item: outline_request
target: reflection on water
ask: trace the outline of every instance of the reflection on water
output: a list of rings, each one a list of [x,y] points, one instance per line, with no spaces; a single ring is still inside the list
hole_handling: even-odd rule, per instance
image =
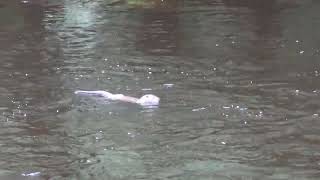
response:
[[[132,29],[137,33],[136,35],[136,42],[135,46],[138,50],[143,52],[147,54],[156,55],[168,56],[172,55],[176,55],[179,44],[179,40],[182,33],[179,32],[179,22],[177,10],[178,9],[176,1],[170,1],[162,7],[155,8],[144,10],[146,9],[137,9],[139,18],[139,23],[136,29]],[[167,7],[170,2],[171,7]]]
[[[15,1],[0,2],[0,55],[2,64],[0,68],[1,132],[0,179],[200,179],[316,179],[319,175],[319,106],[319,62],[320,40],[317,35],[320,29],[318,14],[319,3],[309,0],[303,2],[282,0],[262,1],[245,0],[199,1],[127,1],[107,2],[103,0],[85,1],[72,0],[50,1]],[[152,93],[161,97],[161,105],[155,109],[146,109],[137,105],[107,101],[97,98],[73,96],[73,92],[78,89],[96,90],[100,89],[139,97],[143,94]]]

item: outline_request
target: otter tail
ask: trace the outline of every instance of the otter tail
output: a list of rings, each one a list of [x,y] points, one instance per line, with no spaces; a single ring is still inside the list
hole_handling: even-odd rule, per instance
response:
[[[75,94],[84,95],[98,96],[101,97],[109,98],[113,97],[113,94],[110,93],[105,91],[100,90],[98,91],[86,91],[78,90],[74,92]]]

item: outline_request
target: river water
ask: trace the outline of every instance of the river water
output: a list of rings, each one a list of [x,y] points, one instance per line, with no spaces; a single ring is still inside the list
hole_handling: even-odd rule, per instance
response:
[[[320,2],[313,0],[129,0],[118,1],[96,0],[29,0],[23,1],[5,0],[0,2],[0,150],[0,179],[33,179],[85,179],[99,180],[104,179],[156,179],[191,180],[195,179],[236,180],[302,180],[319,179],[320,175],[320,60],[320,20],[319,16]],[[132,104],[108,101],[92,97],[75,96],[73,92],[80,89],[89,90],[106,90],[138,97],[144,94],[151,93],[161,97],[159,108],[145,108]]]

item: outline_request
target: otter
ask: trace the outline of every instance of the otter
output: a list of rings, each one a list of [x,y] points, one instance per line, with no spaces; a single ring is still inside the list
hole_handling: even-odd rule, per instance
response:
[[[89,95],[100,96],[104,98],[116,101],[116,100],[126,102],[138,104],[144,106],[155,106],[159,105],[160,98],[152,94],[146,94],[139,98],[132,97],[130,96],[126,96],[122,94],[113,94],[109,92],[100,90],[96,91],[86,91],[78,90],[73,93],[78,94]]]

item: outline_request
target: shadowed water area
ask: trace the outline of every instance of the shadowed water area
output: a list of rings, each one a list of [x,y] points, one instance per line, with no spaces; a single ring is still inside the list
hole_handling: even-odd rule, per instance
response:
[[[320,178],[320,60],[320,20],[319,16],[320,2],[313,0],[128,0],[113,1],[103,0],[29,0],[25,1],[5,0],[0,3],[0,179],[12,180],[109,179],[122,180],[126,179],[215,180],[314,180]],[[109,101],[99,98],[74,95],[74,90],[103,90],[139,97],[150,92],[161,98],[160,107],[151,109],[123,102]]]

